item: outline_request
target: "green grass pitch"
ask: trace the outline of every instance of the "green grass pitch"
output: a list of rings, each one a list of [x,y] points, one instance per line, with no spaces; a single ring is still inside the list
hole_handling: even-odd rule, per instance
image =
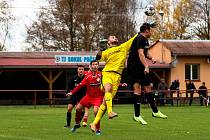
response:
[[[47,106],[39,106],[35,109],[31,106],[0,106],[0,140],[96,140],[94,139],[103,140],[210,140],[210,109],[203,106],[196,106],[174,107],[159,107],[159,110],[165,114],[168,115],[168,119],[164,119],[156,118],[152,117],[151,113],[151,109],[146,105],[142,105],[141,109],[142,114],[144,118],[149,124],[144,126],[133,121],[133,105],[115,105],[114,110],[120,115],[112,120],[108,120],[106,113],[102,120],[101,125],[102,132],[101,136],[97,136],[92,133],[89,128],[81,128],[75,133],[71,133],[69,129],[63,127],[65,123],[66,106],[57,106],[54,108],[50,108]],[[75,109],[73,112],[72,127],[74,123],[74,117]],[[91,122],[93,119],[93,115],[91,115],[88,122]]]

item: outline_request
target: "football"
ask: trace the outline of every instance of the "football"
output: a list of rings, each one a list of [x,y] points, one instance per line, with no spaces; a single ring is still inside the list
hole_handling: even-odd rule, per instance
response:
[[[154,6],[150,4],[151,5],[147,5],[145,8],[145,14],[148,16],[153,16],[155,13],[155,7]]]

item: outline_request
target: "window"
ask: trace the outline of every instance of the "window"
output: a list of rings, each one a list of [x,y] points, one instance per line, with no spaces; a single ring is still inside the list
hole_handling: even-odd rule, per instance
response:
[[[190,80],[188,79],[195,80],[200,80],[200,64],[185,64],[185,80]]]

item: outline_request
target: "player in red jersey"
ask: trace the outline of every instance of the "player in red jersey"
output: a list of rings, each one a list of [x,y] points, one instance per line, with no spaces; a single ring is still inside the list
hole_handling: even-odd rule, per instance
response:
[[[75,132],[77,128],[80,128],[80,121],[82,116],[82,109],[85,107],[89,108],[92,106],[93,106],[93,110],[95,115],[96,115],[101,104],[103,100],[104,94],[104,93],[101,89],[100,84],[101,86],[101,74],[98,70],[99,62],[96,60],[94,60],[90,62],[90,67],[91,73],[88,73],[79,85],[72,90],[68,95],[74,95],[80,88],[85,87],[86,87],[86,94],[81,100],[77,106],[76,108],[77,112],[81,112],[81,113],[77,113],[75,126],[70,130],[73,132]],[[100,124],[99,122],[96,126],[96,135],[100,135]]]

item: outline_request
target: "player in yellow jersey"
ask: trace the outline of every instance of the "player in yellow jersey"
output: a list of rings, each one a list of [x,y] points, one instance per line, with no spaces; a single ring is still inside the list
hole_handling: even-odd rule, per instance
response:
[[[105,93],[104,99],[94,120],[93,123],[91,123],[90,127],[92,131],[95,131],[95,127],[96,125],[102,117],[107,108],[108,114],[108,118],[111,119],[118,116],[117,113],[113,112],[112,109],[112,100],[114,97],[116,93],[121,80],[121,75],[124,68],[128,53],[134,39],[137,35],[136,35],[130,39],[126,42],[120,45],[118,45],[118,39],[114,36],[109,36],[108,39],[107,45],[107,49],[103,51],[99,51],[96,57],[97,60],[106,62],[104,69],[102,71],[102,85],[104,89]]]

